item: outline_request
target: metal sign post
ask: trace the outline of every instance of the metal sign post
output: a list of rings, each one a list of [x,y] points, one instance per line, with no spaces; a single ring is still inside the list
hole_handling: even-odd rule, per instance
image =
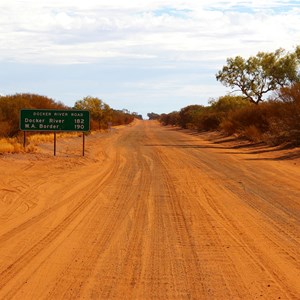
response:
[[[83,134],[83,147],[82,156],[86,155],[85,154],[85,133],[83,132],[82,136]]]
[[[54,156],[56,156],[56,132],[54,132]]]
[[[26,147],[26,131],[24,131],[23,144],[24,150]]]

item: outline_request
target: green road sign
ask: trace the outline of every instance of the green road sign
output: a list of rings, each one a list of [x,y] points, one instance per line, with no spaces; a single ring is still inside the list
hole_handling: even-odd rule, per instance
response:
[[[22,109],[20,112],[20,129],[24,131],[81,131],[85,132],[90,130],[90,112],[85,110],[50,110],[38,109],[40,110],[32,109]]]

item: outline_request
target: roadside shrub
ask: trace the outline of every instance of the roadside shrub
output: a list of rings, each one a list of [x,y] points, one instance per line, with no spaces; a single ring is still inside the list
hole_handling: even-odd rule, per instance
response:
[[[185,107],[180,110],[179,115],[180,118],[179,123],[180,126],[186,129],[191,128],[196,128],[196,124],[197,124],[201,116],[205,111],[205,107],[201,105],[192,105]]]
[[[147,115],[150,121],[151,120],[159,120],[160,116],[159,114],[152,112],[150,113],[147,114]]]
[[[10,125],[8,121],[4,120],[0,120],[0,137],[8,137],[10,132]]]
[[[197,131],[202,131],[217,130],[219,127],[221,121],[222,115],[221,113],[215,113],[211,112],[213,113],[203,114],[201,117],[198,123],[197,129],[199,130]]]
[[[97,130],[99,126],[97,121],[92,119],[90,121],[90,129],[93,130]]]
[[[13,137],[17,135],[19,131],[19,120],[20,110],[25,108],[30,109],[71,109],[60,102],[56,102],[52,99],[44,96],[26,93],[24,94],[19,94],[3,96],[0,96],[0,137]],[[107,129],[109,121],[114,125],[128,124],[132,122],[137,115],[130,114],[127,110],[123,111],[114,110],[97,98],[87,97],[82,100],[88,102],[89,105],[84,106],[85,102],[78,102],[77,109],[90,109],[91,113],[91,130],[102,129]],[[99,107],[94,108],[93,105],[95,100],[99,100]]]
[[[19,129],[19,118],[20,110],[25,108],[48,109],[67,109],[62,103],[58,103],[51,99],[47,97],[33,94],[14,94],[16,95],[0,96],[0,125],[1,127],[0,132],[0,136],[6,137],[10,137],[14,136],[18,133]]]
[[[263,141],[272,144],[288,143],[296,146],[300,145],[300,82],[288,87],[282,88],[273,98],[268,101],[255,105],[247,101],[243,97],[226,95],[216,100],[210,100],[210,106],[206,107],[199,105],[192,105],[182,108],[179,113],[176,111],[176,121],[171,122],[171,114],[165,114],[161,115],[160,120],[164,125],[172,124],[181,126],[182,128],[195,129],[199,131],[219,130],[228,135],[236,134],[256,142]]]
[[[254,125],[249,125],[251,126],[247,126],[243,131],[243,136],[249,140],[255,142],[261,142],[263,139],[263,135],[261,131]]]
[[[175,111],[172,112],[168,114],[161,114],[159,120],[163,125],[171,125],[176,126],[180,124],[180,117],[179,112]]]
[[[237,110],[242,108],[251,106],[250,102],[245,100],[245,98],[240,96],[235,96],[227,95],[221,97],[216,100],[213,100],[209,101],[212,110],[216,112],[223,112],[225,113],[230,111]]]
[[[14,151],[14,146],[9,142],[5,139],[0,139],[0,153],[13,153]]]
[[[188,129],[193,130],[197,129],[196,126],[197,125],[191,122],[185,124],[185,129]]]
[[[119,110],[113,110],[112,108],[111,113],[110,120],[107,120],[113,123],[111,124],[115,125],[125,125],[130,123],[134,120],[135,116],[129,113]],[[95,128],[96,130],[96,127]]]
[[[279,92],[277,94],[279,99],[284,102],[287,103],[293,103],[297,105],[300,105],[300,84],[299,82],[294,84],[290,87],[287,87],[281,88]]]
[[[270,104],[271,110],[270,108],[269,125],[269,140],[274,144],[278,144],[288,142],[294,145],[300,145],[300,105],[297,104],[297,102],[278,102]]]
[[[271,144],[276,145],[287,142],[294,145],[300,145],[300,105],[298,105],[296,101],[285,102],[272,100],[258,105],[252,105],[246,108],[230,112],[226,118],[220,123],[220,129],[224,132],[229,135],[236,133],[254,141],[264,141]]]
[[[17,153],[25,151],[22,145],[18,140],[17,138],[3,138],[1,139],[0,140],[0,154],[7,153]]]
[[[233,111],[229,113],[226,119],[222,122],[221,127],[224,130],[228,130],[227,134],[241,133],[247,128],[251,126],[255,126],[260,132],[266,132],[268,129],[268,125],[267,112],[264,105],[262,104],[260,105],[253,105],[237,110]],[[222,123],[225,121],[225,124]]]
[[[232,121],[228,119],[224,119],[224,121],[223,119],[219,126],[219,130],[226,134],[230,136],[231,135],[232,135],[236,132],[235,123]]]

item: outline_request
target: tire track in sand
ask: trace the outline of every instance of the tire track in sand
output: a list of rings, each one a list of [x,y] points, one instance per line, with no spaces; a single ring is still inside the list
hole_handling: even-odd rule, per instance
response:
[[[60,222],[56,227],[46,234],[46,235],[11,264],[0,272],[0,290],[13,278],[32,260],[60,235],[81,212],[86,207],[91,204],[105,186],[105,185],[109,183],[116,173],[118,168],[119,160],[117,157],[110,172],[101,179],[97,178],[92,181],[88,180],[87,187],[94,186],[95,188],[90,190],[84,194],[82,198],[74,208]],[[0,244],[3,243],[12,238],[19,233],[35,225],[40,221],[47,217],[51,214],[58,210],[63,206],[74,199],[74,194],[68,197],[68,198],[24,223],[1,236],[0,240]],[[79,195],[76,191],[75,195]]]

